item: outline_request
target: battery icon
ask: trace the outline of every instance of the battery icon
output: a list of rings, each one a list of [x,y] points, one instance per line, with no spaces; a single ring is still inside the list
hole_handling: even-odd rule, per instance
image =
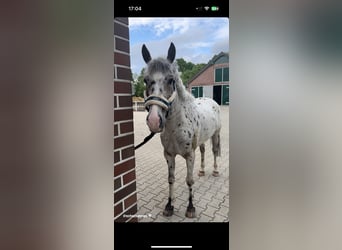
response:
[[[217,6],[211,6],[211,11],[218,11],[219,9],[219,7]]]

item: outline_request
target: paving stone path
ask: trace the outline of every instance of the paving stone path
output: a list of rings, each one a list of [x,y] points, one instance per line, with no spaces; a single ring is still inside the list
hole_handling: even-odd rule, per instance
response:
[[[163,148],[161,144],[159,134],[155,135],[149,142],[136,151],[136,167],[138,210],[139,222],[227,222],[229,209],[229,106],[221,106],[221,118],[222,122],[221,137],[221,157],[218,157],[218,161],[220,176],[214,178],[211,174],[213,167],[213,155],[211,149],[211,140],[206,142],[205,160],[206,166],[206,175],[200,178],[197,174],[200,168],[200,151],[198,147],[196,151],[194,173],[194,179],[195,183],[193,187],[194,193],[194,205],[196,208],[197,217],[193,219],[186,218],[185,214],[188,201],[188,189],[185,182],[186,172],[186,167],[185,160],[180,156],[176,156],[176,166],[174,190],[175,194],[174,209],[174,215],[170,217],[164,217],[162,213],[167,202],[168,194],[168,183],[167,179],[168,173],[166,162],[163,155]],[[135,142],[136,146],[149,134],[149,130],[146,124],[146,118],[147,112],[134,112],[134,120]]]

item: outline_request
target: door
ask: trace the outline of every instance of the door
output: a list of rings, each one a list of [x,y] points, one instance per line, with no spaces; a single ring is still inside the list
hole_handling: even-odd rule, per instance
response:
[[[195,98],[202,97],[203,97],[203,87],[201,86],[197,87],[192,87],[192,94]]]
[[[192,94],[196,99],[198,96],[198,87],[192,87]]]
[[[213,99],[220,105],[221,105],[222,89],[222,85],[215,85],[217,86],[213,86]]]
[[[198,97],[203,97],[203,87],[201,86],[199,87],[198,88]]]
[[[222,86],[223,90],[222,99],[222,104],[225,105],[229,105],[229,85],[224,85]]]

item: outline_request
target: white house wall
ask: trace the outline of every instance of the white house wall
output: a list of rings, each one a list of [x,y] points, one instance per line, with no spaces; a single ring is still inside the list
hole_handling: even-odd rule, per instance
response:
[[[206,97],[213,98],[213,87],[212,85],[210,86],[203,86],[203,97]]]

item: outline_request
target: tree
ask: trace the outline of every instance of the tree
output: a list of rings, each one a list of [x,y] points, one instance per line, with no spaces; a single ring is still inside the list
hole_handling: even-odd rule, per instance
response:
[[[138,97],[144,97],[143,92],[144,94],[145,89],[146,89],[144,81],[144,69],[142,69],[140,74],[136,79],[134,82],[135,91],[134,95]]]
[[[183,82],[184,85],[187,86],[190,79],[194,77],[206,64],[200,63],[202,64],[193,64],[192,62],[188,62],[183,59],[184,58],[180,58],[175,61],[177,61],[178,69],[181,73],[181,78]]]
[[[201,70],[207,65],[203,63],[197,64],[193,64],[195,63],[185,61],[183,58],[178,58],[180,59],[176,59],[178,67],[179,73],[180,71],[180,76],[184,85],[187,86],[190,80]],[[133,75],[134,83],[134,95],[138,97],[144,97],[144,95],[143,94],[146,88],[144,81],[144,69],[142,69],[139,76],[136,74]]]
[[[190,70],[194,67],[194,64],[191,62],[187,62],[182,58],[178,58],[180,59],[176,59],[179,71],[182,72],[184,72]]]

